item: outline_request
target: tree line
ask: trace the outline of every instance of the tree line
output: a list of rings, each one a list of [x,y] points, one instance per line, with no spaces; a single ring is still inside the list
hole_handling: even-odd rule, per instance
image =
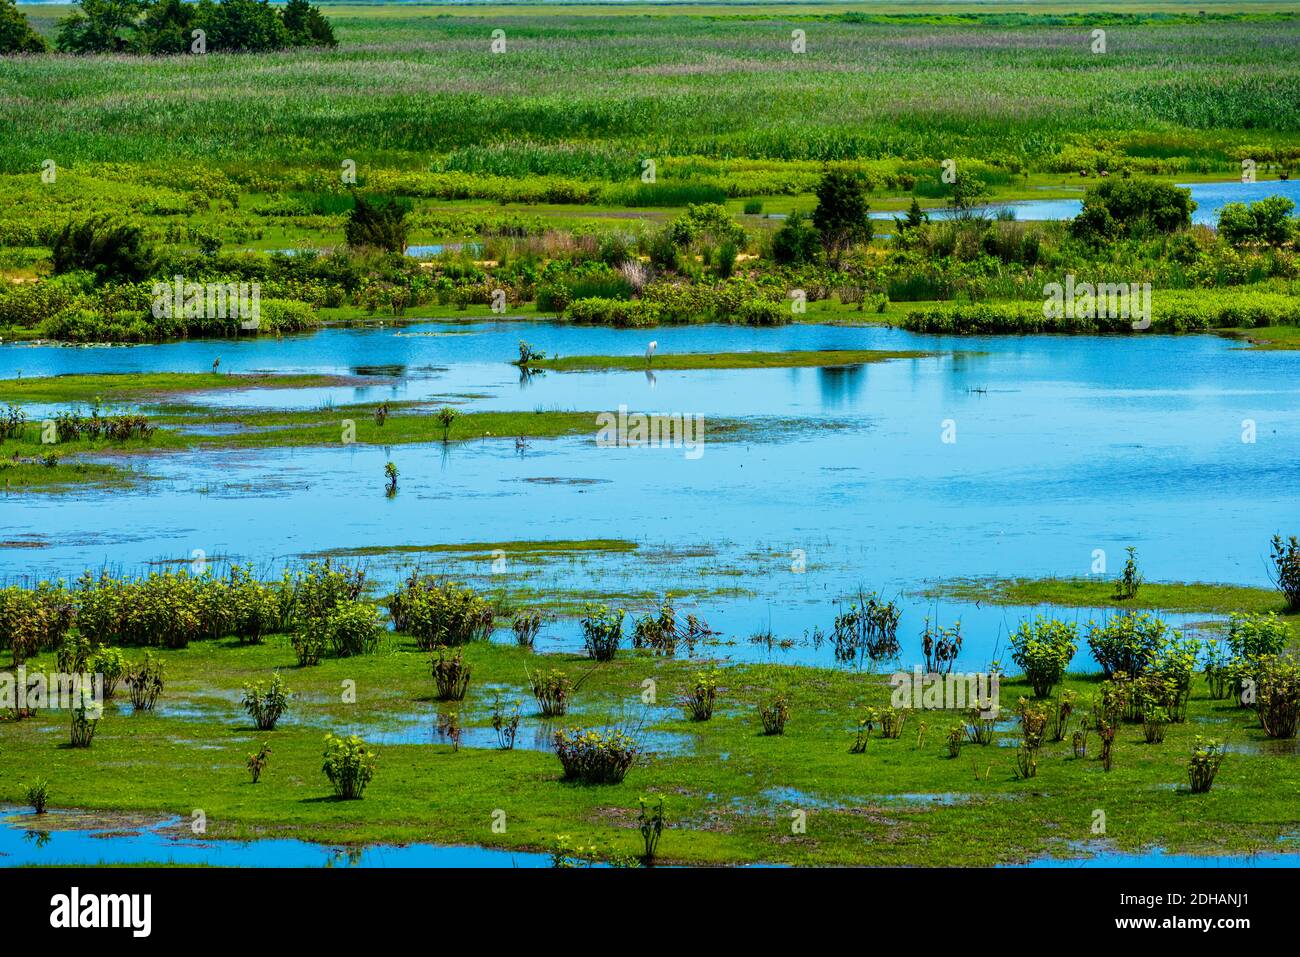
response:
[[[272,7],[267,0],[199,0],[194,4],[183,0],[78,0],[76,8],[59,22],[53,48],[71,54],[116,54],[161,55],[213,52],[265,52],[300,47],[333,47],[338,45],[329,21],[310,0],[290,0],[281,7]],[[14,0],[0,0],[0,54],[49,52],[47,39],[33,30]]]

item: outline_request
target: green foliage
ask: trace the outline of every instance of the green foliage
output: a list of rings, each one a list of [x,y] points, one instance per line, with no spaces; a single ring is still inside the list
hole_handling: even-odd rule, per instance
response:
[[[377,757],[359,737],[352,735],[342,738],[327,733],[325,740],[324,761],[322,769],[333,787],[335,794],[341,799],[348,800],[361,799],[365,789],[372,779],[377,766]]]
[[[728,243],[738,247],[745,244],[745,233],[743,228],[731,218],[725,207],[719,203],[690,204],[686,212],[673,221],[668,228],[668,234],[676,248],[685,249],[704,244],[711,246]]]
[[[1075,236],[1085,241],[1100,242],[1118,236],[1135,236],[1150,232],[1168,233],[1190,226],[1192,213],[1196,207],[1189,190],[1155,180],[1133,179],[1108,179],[1087,189],[1080,216],[1073,221],[1071,229]]]
[[[584,606],[581,626],[584,638],[584,646],[589,657],[597,661],[610,661],[614,659],[622,639],[622,624],[626,613],[621,609],[612,610],[605,604],[588,603]]]
[[[831,169],[824,174],[816,190],[817,204],[812,217],[828,259],[837,268],[845,254],[852,246],[869,242],[873,232],[863,178],[858,174],[841,169]]]
[[[336,47],[337,43],[332,27],[318,7],[305,0],[288,0],[280,12],[290,43],[296,46],[323,47]]]
[[[645,867],[652,866],[656,857],[657,849],[665,824],[666,819],[664,798],[659,796],[653,808],[646,797],[640,797],[637,824],[643,840],[643,852],[641,860]]]
[[[253,719],[258,730],[267,731],[274,730],[278,721],[287,709],[290,697],[290,691],[280,674],[276,671],[268,683],[259,680],[245,685],[242,701],[242,706]]]
[[[355,204],[344,225],[344,235],[349,246],[361,248],[368,247],[399,253],[406,249],[408,228],[406,220],[410,208],[408,204],[398,199],[378,197],[372,200],[358,194],[355,198]]]
[[[1235,247],[1257,245],[1280,246],[1293,239],[1296,229],[1294,221],[1290,218],[1295,206],[1294,202],[1282,196],[1271,196],[1249,204],[1236,202],[1226,204],[1219,212],[1218,229],[1220,236]]]
[[[783,225],[772,237],[771,251],[774,261],[781,265],[797,265],[816,262],[821,254],[821,237],[816,227],[799,210],[791,213]]]
[[[72,708],[71,719],[70,748],[90,748],[96,728],[103,715],[103,704],[95,699],[90,688],[83,686],[78,689],[78,699]]]
[[[553,669],[544,672],[540,669],[536,672],[526,672],[529,685],[541,713],[546,718],[562,716],[566,714],[575,688],[574,682],[563,672]]]
[[[269,741],[262,743],[258,751],[248,755],[246,766],[250,773],[253,785],[258,783],[262,772],[269,763],[269,757],[272,752]]]
[[[0,55],[27,54],[45,53],[48,49],[47,41],[30,27],[24,14],[17,8],[16,0],[0,0]]]
[[[1269,655],[1252,662],[1251,672],[1255,683],[1256,709],[1265,733],[1271,738],[1287,740],[1295,738],[1300,724],[1300,661],[1291,656]]]
[[[1229,618],[1229,626],[1226,641],[1234,657],[1250,661],[1263,657],[1281,654],[1291,639],[1289,626],[1274,612],[1264,613],[1232,613]]]
[[[1224,746],[1217,741],[1197,736],[1188,765],[1189,782],[1192,793],[1209,793],[1225,754]]]
[[[27,802],[38,816],[46,813],[48,803],[49,789],[48,780],[40,778],[28,785],[25,794]]]
[[[1142,581],[1142,577],[1138,570],[1136,559],[1136,547],[1130,546],[1126,548],[1127,558],[1121,577],[1116,583],[1116,590],[1115,597],[1122,600],[1128,600],[1136,597]]]
[[[153,711],[164,686],[163,679],[164,668],[162,661],[155,657],[151,651],[146,651],[142,659],[129,665],[126,671],[124,679],[129,690],[134,713]]]
[[[786,695],[778,694],[766,703],[759,705],[759,715],[764,735],[771,736],[783,735],[789,715],[789,700]]]
[[[559,730],[554,733],[554,747],[563,769],[563,779],[576,781],[585,784],[616,784],[622,781],[634,762],[639,750],[633,739],[621,730],[603,730],[588,728],[573,730]]]
[[[464,700],[472,670],[470,666],[464,662],[462,653],[458,651],[450,656],[440,650],[436,658],[431,660],[431,672],[435,682],[436,689],[435,698],[440,701],[460,701]]]
[[[66,225],[55,239],[52,248],[54,274],[82,271],[90,272],[97,282],[116,281],[141,281],[151,275],[156,263],[156,254],[145,242],[143,230],[138,225],[116,222],[105,215]]]
[[[1284,596],[1288,611],[1300,611],[1300,542],[1295,535],[1284,542],[1280,535],[1275,535],[1271,541],[1271,555],[1274,583]]]
[[[494,629],[494,612],[491,604],[468,587],[413,571],[406,580],[402,589],[389,599],[388,607],[396,629],[400,632],[412,635],[421,650],[430,651],[437,647],[456,646],[487,639]]]
[[[1051,695],[1053,687],[1063,679],[1067,668],[1078,648],[1078,630],[1076,624],[1039,616],[1032,623],[1023,621],[1010,638],[1013,661],[1023,670],[1033,689],[1035,698],[1046,698]]]
[[[1094,657],[1101,666],[1107,679],[1121,673],[1134,678],[1144,676],[1155,663],[1159,655],[1171,639],[1171,632],[1165,622],[1147,613],[1129,612],[1111,618],[1103,624],[1089,623],[1088,643]]]
[[[694,721],[706,721],[712,718],[716,702],[720,673],[716,667],[696,674],[692,686],[681,702],[687,717]]]

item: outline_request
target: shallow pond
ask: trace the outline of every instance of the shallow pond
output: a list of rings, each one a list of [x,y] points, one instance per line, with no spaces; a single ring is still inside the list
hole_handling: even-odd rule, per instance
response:
[[[1221,581],[1268,586],[1268,537],[1300,525],[1295,489],[1300,486],[1300,352],[1253,351],[1217,336],[942,339],[884,328],[695,326],[644,331],[576,327],[556,322],[479,322],[333,330],[276,341],[186,342],[128,348],[0,347],[0,378],[76,372],[203,371],[220,354],[223,370],[344,373],[379,368],[406,373],[357,389],[249,390],[200,397],[215,405],[341,406],[347,402],[462,395],[465,409],[636,409],[704,415],[704,454],[689,459],[682,448],[600,448],[591,436],[533,440],[519,453],[513,441],[160,454],[141,462],[161,479],[134,490],[0,497],[0,541],[24,546],[0,548],[0,578],[75,576],[88,566],[141,570],[146,562],[188,560],[193,551],[266,565],[328,550],[524,540],[622,538],[639,543],[638,552],[561,554],[541,564],[510,557],[500,575],[484,557],[460,561],[435,553],[366,559],[376,577],[392,581],[407,562],[450,570],[488,588],[522,586],[546,595],[584,589],[640,613],[651,610],[649,595],[671,590],[724,635],[706,654],[754,660],[830,662],[831,650],[805,640],[814,627],[829,632],[837,599],[861,586],[902,600],[905,664],[914,662],[923,619],[962,620],[967,669],[1004,655],[1007,633],[1028,610],[966,606],[911,597],[928,583],[963,576],[1087,575],[1100,548],[1113,580],[1131,543],[1149,580]],[[548,353],[641,355],[652,336],[660,352],[880,348],[933,350],[937,356],[842,368],[550,373],[523,380],[509,363],[522,337]],[[708,422],[720,417],[753,419],[757,433],[743,441],[710,440]],[[540,650],[576,646],[575,624],[545,625]],[[401,490],[394,499],[383,494],[383,467],[391,459],[401,470]],[[1242,442],[1244,420],[1255,422],[1257,442]],[[751,643],[751,635],[771,630],[774,643]],[[947,420],[957,441],[942,441]]]
[[[550,855],[470,846],[424,844],[336,847],[292,839],[264,839],[249,841],[215,840],[177,836],[177,826],[185,827],[180,818],[148,823],[102,827],[67,826],[58,810],[39,816],[29,810],[0,809],[0,866],[77,866],[147,864],[204,865],[234,867],[445,867],[468,868],[495,867],[549,867]]]

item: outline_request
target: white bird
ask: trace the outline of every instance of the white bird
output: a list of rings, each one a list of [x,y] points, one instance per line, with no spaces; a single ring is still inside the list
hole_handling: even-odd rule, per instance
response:
[[[657,347],[657,341],[652,341],[647,345],[646,358],[648,363],[652,361],[652,357]]]

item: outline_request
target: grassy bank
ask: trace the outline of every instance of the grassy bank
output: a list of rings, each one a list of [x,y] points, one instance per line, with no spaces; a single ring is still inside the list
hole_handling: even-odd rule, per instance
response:
[[[315,374],[247,373],[198,373],[153,372],[121,374],[74,374],[40,377],[0,379],[0,403],[65,403],[78,404],[130,402],[141,402],[153,398],[173,398],[181,394],[263,388],[281,389],[364,385],[373,382],[365,377]]]
[[[1250,713],[1208,700],[1198,678],[1186,725],[1171,725],[1163,745],[1145,745],[1139,727],[1125,724],[1116,738],[1113,771],[1106,773],[1095,758],[1074,759],[1068,744],[1044,745],[1035,780],[1014,779],[1014,748],[966,745],[958,759],[947,758],[943,738],[952,714],[926,714],[927,733],[918,743],[916,715],[897,741],[873,737],[864,754],[848,752],[862,709],[889,703],[884,678],[841,671],[754,665],[729,667],[721,675],[718,711],[710,722],[687,722],[671,702],[687,690],[700,665],[626,655],[598,668],[572,656],[536,656],[510,646],[472,645],[464,651],[473,671],[467,702],[441,708],[433,700],[426,658],[397,637],[385,652],[298,669],[283,637],[259,647],[206,642],[162,654],[167,678],[160,714],[129,717],[109,712],[89,750],[63,748],[68,716],[52,712],[9,726],[0,801],[21,802],[24,782],[47,777],[53,806],[187,815],[196,806],[207,815],[209,837],[292,836],[326,842],[429,841],[545,850],[559,833],[606,854],[636,851],[635,806],[641,794],[664,794],[671,821],[660,848],[665,860],[702,863],[774,862],[798,864],[990,865],[1067,852],[1069,841],[1088,841],[1095,808],[1108,813],[1107,841],[1127,851],[1156,845],[1175,850],[1212,853],[1266,848],[1294,829],[1294,795],[1300,784],[1300,764],[1290,755],[1269,752],[1228,755],[1211,794],[1180,794],[1191,738],[1206,731],[1249,748],[1263,738]],[[520,742],[532,740],[538,724],[523,672],[541,666],[587,676],[572,713],[554,726],[622,724],[648,745],[666,749],[644,757],[619,786],[582,786],[561,782],[556,757],[541,750],[461,747],[439,742],[432,732],[438,710],[458,710],[463,728],[487,728],[493,694],[524,701]],[[378,745],[379,771],[360,803],[334,800],[319,765],[324,731],[370,733],[414,728],[431,743]],[[275,732],[256,732],[235,704],[243,682],[265,676],[279,668],[296,695],[287,718]],[[761,736],[755,709],[779,688],[790,700],[790,721],[782,737]],[[244,758],[264,740],[272,745],[271,763],[256,786],[249,782]],[[1096,683],[1076,675],[1067,684],[1087,699]],[[657,707],[641,704],[645,679],[656,682]],[[342,681],[355,681],[356,704],[339,700]],[[1001,690],[1006,704],[1028,689],[1010,681]],[[807,833],[793,833],[791,813],[807,812]],[[496,810],[506,813],[506,833],[491,830]]]

